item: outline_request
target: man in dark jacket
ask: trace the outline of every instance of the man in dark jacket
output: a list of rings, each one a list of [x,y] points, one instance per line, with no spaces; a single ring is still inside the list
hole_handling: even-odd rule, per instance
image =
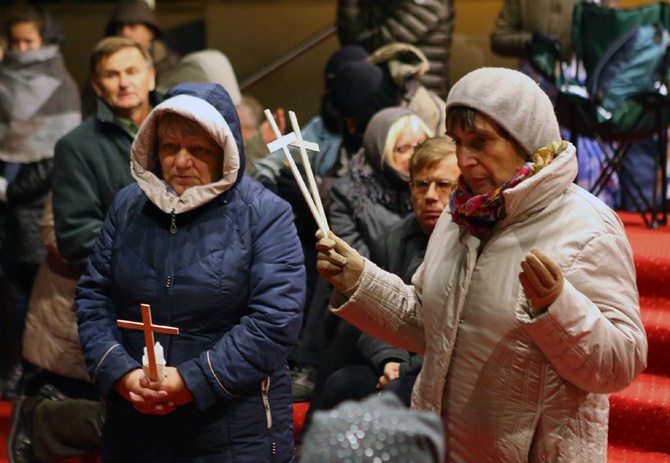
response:
[[[149,54],[134,40],[121,37],[110,37],[99,42],[90,57],[91,83],[98,96],[96,113],[58,141],[55,150],[52,188],[56,238],[60,255],[71,265],[82,270],[95,242],[107,211],[119,189],[134,181],[130,172],[130,148],[138,129],[159,97],[153,93],[155,85],[155,72]],[[17,401],[15,417],[8,445],[10,462],[52,461],[84,453],[98,448],[104,412],[100,401],[84,399],[98,395],[91,385],[89,390],[80,396],[67,398],[53,394],[46,398],[39,396],[24,397]],[[62,314],[76,325],[75,313]]]
[[[109,37],[101,41],[94,50],[90,61],[91,83],[98,96],[96,114],[86,119],[82,124],[60,140],[56,146],[53,186],[55,224],[58,248],[63,257],[73,264],[83,266],[90,253],[107,211],[116,193],[123,187],[133,182],[130,170],[130,147],[139,127],[150,112],[153,103],[157,102],[157,95],[151,94],[155,87],[155,74],[150,57],[145,49],[131,39],[119,37]]]

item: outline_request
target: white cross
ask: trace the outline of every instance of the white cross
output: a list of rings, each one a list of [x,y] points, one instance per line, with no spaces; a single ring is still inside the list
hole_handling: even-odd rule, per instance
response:
[[[319,149],[318,144],[303,140],[300,132],[300,128],[294,113],[289,111],[290,118],[294,131],[284,136],[283,137],[277,126],[270,110],[266,109],[264,113],[270,124],[277,139],[267,145],[271,153],[281,148],[293,174],[314,218],[325,236],[328,236],[329,229],[326,217],[316,185],[310,163],[306,153],[307,148],[318,153]],[[310,184],[311,194],[307,188],[288,149],[288,145],[295,146],[300,149],[303,164]]]

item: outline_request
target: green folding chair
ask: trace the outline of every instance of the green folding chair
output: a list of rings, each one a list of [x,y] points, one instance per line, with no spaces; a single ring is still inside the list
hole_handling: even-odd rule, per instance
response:
[[[576,60],[576,75],[570,79],[566,78],[560,58],[560,50],[551,42],[534,41],[530,51],[532,64],[555,84],[559,91],[556,106],[556,114],[561,125],[569,129],[573,144],[580,135],[597,139],[602,144],[611,146],[613,155],[606,157],[600,176],[591,188],[591,192],[598,195],[615,172],[619,173],[622,193],[629,198],[650,229],[667,222],[667,207],[665,199],[668,184],[666,172],[667,152],[667,129],[670,122],[670,99],[668,95],[668,49],[666,40],[670,23],[670,3],[659,2],[635,8],[623,9],[604,8],[591,3],[581,2],[574,7],[571,38]],[[653,38],[664,48],[653,58],[660,61],[653,63],[658,75],[654,75],[653,85],[638,91],[632,91],[616,100],[598,92],[598,77],[603,73],[603,56],[608,55],[622,43],[630,43],[631,34],[643,34]],[[651,198],[645,196],[633,173],[622,162],[632,143],[652,137],[657,141],[654,158],[655,172],[659,173]],[[638,78],[650,80],[651,74],[646,73]],[[647,59],[647,55],[639,54],[638,61]]]

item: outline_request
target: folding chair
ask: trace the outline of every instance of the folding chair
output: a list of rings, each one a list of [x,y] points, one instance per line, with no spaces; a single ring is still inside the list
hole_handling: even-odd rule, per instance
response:
[[[666,172],[667,156],[667,130],[670,123],[670,100],[667,89],[668,48],[666,43],[658,81],[652,88],[628,95],[610,112],[601,107],[601,95],[595,94],[594,80],[599,71],[599,63],[612,44],[621,40],[624,36],[640,26],[654,26],[660,33],[670,27],[670,4],[664,1],[628,9],[603,8],[591,3],[580,2],[575,5],[571,35],[576,62],[572,64],[576,72],[575,77],[569,80],[565,78],[564,67],[569,64],[560,62],[560,49],[538,42],[531,49],[531,61],[537,69],[553,80],[559,91],[556,106],[556,113],[560,124],[569,129],[573,143],[581,135],[597,139],[602,144],[611,146],[613,155],[607,155],[600,176],[589,190],[597,196],[615,172],[619,175],[622,192],[631,202],[651,229],[667,222],[667,205],[665,199],[668,184]],[[655,138],[654,171],[659,173],[655,179],[651,197],[646,197],[634,174],[623,162],[633,142]]]

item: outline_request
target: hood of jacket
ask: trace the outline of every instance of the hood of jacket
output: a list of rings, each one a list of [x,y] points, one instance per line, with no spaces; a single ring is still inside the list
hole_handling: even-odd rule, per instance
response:
[[[568,143],[566,149],[555,157],[550,165],[541,170],[536,174],[503,193],[505,201],[506,218],[502,220],[502,226],[518,221],[523,220],[527,217],[548,206],[548,204],[556,198],[558,194],[571,187],[578,172],[578,165],[575,145]]]
[[[402,89],[406,89],[407,80],[413,77],[417,78],[423,75],[430,69],[430,65],[424,53],[415,46],[406,43],[394,42],[381,47],[374,52],[368,59],[372,63],[379,64],[386,63],[390,73],[395,83]]]
[[[388,134],[391,126],[399,119],[416,113],[406,108],[398,107],[391,107],[382,110],[375,114],[369,123],[364,134],[363,147],[367,162],[375,169],[382,173],[383,176],[392,182],[400,181],[406,184],[409,177],[402,173],[391,166],[384,157],[384,151]]]
[[[161,103],[153,109],[140,128],[131,148],[131,173],[144,193],[162,212],[178,214],[189,211],[211,201],[236,184],[242,177],[245,162],[242,137],[236,109],[228,93],[221,85],[213,83],[184,83],[176,86],[167,92]],[[210,184],[190,187],[179,197],[156,172],[158,164],[157,145],[157,123],[159,115],[169,112],[174,113],[197,122],[222,148],[224,156],[222,178]]]

